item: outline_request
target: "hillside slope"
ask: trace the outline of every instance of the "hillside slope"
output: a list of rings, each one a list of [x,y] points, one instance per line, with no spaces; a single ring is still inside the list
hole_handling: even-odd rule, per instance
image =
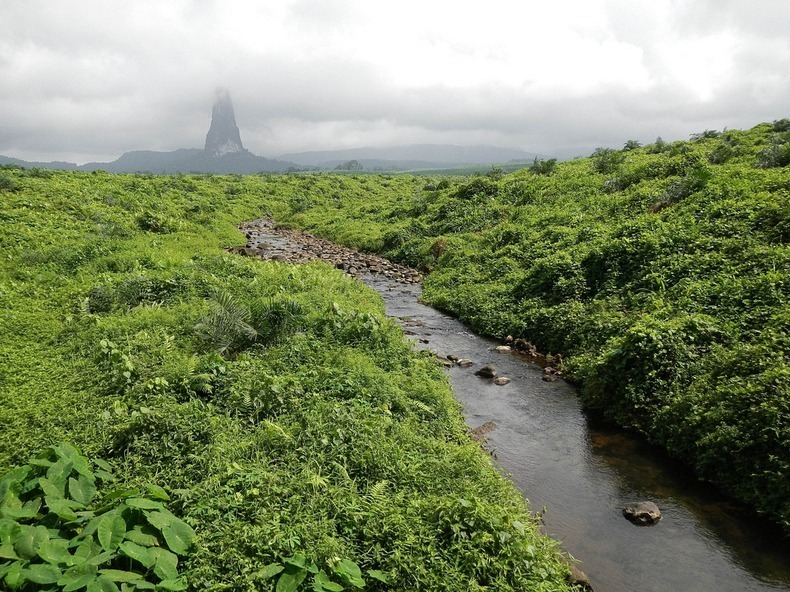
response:
[[[305,181],[305,199],[280,212],[281,219],[338,241],[383,253],[401,262],[432,270],[425,282],[424,299],[487,334],[523,336],[544,351],[564,355],[566,373],[579,383],[584,404],[623,426],[637,430],[695,468],[700,477],[714,482],[790,529],[790,231],[790,120],[781,120],[745,131],[704,132],[685,142],[660,142],[641,148],[630,142],[625,150],[599,150],[589,158],[516,172],[501,179],[480,177],[459,185],[440,178],[399,192],[396,199],[373,194],[334,200],[317,181]]]

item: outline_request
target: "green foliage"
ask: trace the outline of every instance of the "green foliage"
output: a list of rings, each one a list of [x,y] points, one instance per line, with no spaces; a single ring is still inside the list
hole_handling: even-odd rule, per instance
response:
[[[590,158],[557,164],[549,176],[526,168],[498,180],[481,178],[439,189],[437,184],[375,197],[349,195],[343,212],[321,202],[294,221],[337,241],[375,228],[384,254],[431,271],[424,283],[423,298],[495,338],[507,334],[524,337],[546,352],[562,352],[567,375],[580,384],[583,402],[616,422],[639,430],[693,466],[701,477],[715,482],[790,530],[790,472],[784,459],[790,458],[787,370],[790,317],[786,314],[790,297],[790,169],[787,162],[789,124],[783,119],[748,130],[703,131],[689,141],[657,142],[643,148],[629,141],[622,150],[599,148]]]
[[[624,160],[623,153],[614,149],[600,147],[595,150],[591,157],[591,165],[596,172],[603,174],[610,174],[615,172]]]
[[[238,352],[256,343],[264,344],[271,343],[294,332],[304,311],[298,302],[278,300],[272,298],[258,299],[247,305],[237,300],[232,294],[220,291],[210,302],[210,312],[194,327],[199,337],[219,354]]]
[[[532,165],[531,169],[534,174],[543,175],[551,175],[554,171],[556,167],[557,162],[557,158],[543,159],[539,160],[536,156]]]
[[[757,154],[757,166],[763,168],[785,167],[790,163],[790,131],[784,131],[775,134],[772,136],[769,147],[762,150]]]
[[[124,591],[143,590],[184,590],[188,586],[178,570],[178,556],[187,555],[195,539],[195,530],[165,508],[170,496],[159,486],[147,486],[147,493],[135,488],[103,491],[114,478],[107,463],[100,460],[89,460],[71,445],[62,444],[42,451],[27,463],[0,477],[0,581],[12,590],[44,589],[69,591],[82,590],[119,590],[118,583]]]
[[[462,199],[454,194],[458,183],[414,177],[308,175],[234,177],[83,174],[62,171],[40,176],[10,168],[3,171],[19,188],[0,199],[0,300],[4,338],[1,342],[0,473],[7,473],[53,442],[71,441],[90,457],[107,458],[116,471],[115,494],[97,477],[94,495],[79,471],[69,474],[58,512],[74,511],[78,520],[69,522],[52,512],[45,491],[39,510],[46,525],[9,517],[20,524],[90,539],[89,556],[113,558],[87,567],[52,564],[39,556],[3,573],[2,590],[25,570],[28,589],[108,589],[181,589],[186,578],[190,589],[274,590],[299,583],[299,589],[394,589],[464,589],[482,586],[481,562],[492,589],[564,591],[567,570],[555,543],[543,536],[522,497],[492,466],[487,454],[469,440],[459,409],[435,360],[414,350],[375,293],[326,264],[294,266],[242,258],[222,250],[245,242],[235,225],[266,214],[311,227],[341,216],[347,224],[325,227],[333,238],[367,249],[382,249],[384,235],[393,237],[391,248],[430,264],[455,255],[457,241],[424,240],[432,224],[404,224],[409,212],[428,215],[452,201],[477,204],[468,219],[459,207],[456,222],[481,227],[479,219],[498,220],[506,208],[496,202],[501,183],[480,177]],[[473,541],[438,538],[436,509],[457,498],[478,499],[504,522],[524,524],[526,545],[492,549],[481,536]],[[37,490],[31,483],[28,499],[21,491],[13,511],[32,511]],[[391,201],[399,213],[386,222],[370,222]],[[182,523],[199,531],[188,555],[181,555],[192,536]],[[54,580],[54,568],[71,577],[61,588]],[[169,516],[162,491],[145,483],[167,486]],[[510,575],[510,560],[520,567]],[[310,203],[292,208],[302,197]]]

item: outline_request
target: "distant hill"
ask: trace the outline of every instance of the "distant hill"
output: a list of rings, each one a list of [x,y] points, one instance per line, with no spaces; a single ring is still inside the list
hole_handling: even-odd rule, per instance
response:
[[[74,163],[62,161],[41,162],[31,161],[27,161],[11,157],[0,155],[0,166],[5,165],[12,165],[21,166],[27,168],[45,168],[57,170],[79,170],[80,167]]]
[[[85,171],[102,170],[114,173],[145,173],[164,174],[185,173],[246,174],[255,174],[263,172],[283,172],[301,167],[291,162],[284,162],[254,155],[247,151],[229,153],[218,157],[210,156],[200,149],[182,149],[169,152],[145,151],[134,151],[125,153],[113,162],[93,162],[81,165],[65,162],[30,162],[10,157],[0,156],[0,165],[5,164],[19,165],[28,168],[42,168]]]
[[[219,156],[213,156],[200,149],[181,149],[170,152],[142,151],[127,152],[115,161],[108,163],[88,163],[80,167],[79,170],[102,170],[119,173],[140,172],[173,174],[178,173],[253,174],[264,172],[283,172],[299,166],[291,162],[284,162],[255,155],[246,150],[229,153]]]
[[[431,144],[417,144],[388,147],[373,147],[324,151],[312,151],[280,155],[278,159],[295,163],[302,166],[310,166],[325,169],[332,169],[346,162],[356,160],[365,170],[409,170],[423,168],[449,168],[465,165],[502,163],[512,161],[526,162],[534,159],[538,154],[515,149],[508,149],[489,146],[466,146]]]
[[[258,156],[245,149],[216,156],[204,149],[183,149],[167,152],[143,150],[127,152],[115,161],[107,162],[93,162],[82,165],[65,162],[31,162],[0,155],[0,164],[12,164],[31,168],[36,167],[63,170],[80,170],[85,171],[102,170],[115,173],[143,173],[164,174],[185,173],[247,174],[288,172],[298,170],[332,170],[354,160],[365,171],[410,171],[424,169],[439,170],[474,165],[484,166],[512,162],[527,163],[540,156],[529,152],[484,146],[426,145],[406,145],[383,148],[363,148],[329,151],[316,151],[286,154],[274,159]]]

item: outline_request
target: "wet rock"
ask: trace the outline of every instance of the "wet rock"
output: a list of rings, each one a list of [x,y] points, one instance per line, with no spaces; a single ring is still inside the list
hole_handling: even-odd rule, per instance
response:
[[[484,366],[475,372],[475,375],[480,377],[489,379],[496,377],[497,373],[495,366],[489,364]]]
[[[545,374],[542,376],[542,380],[546,382],[554,382],[558,380],[558,378],[556,374]]]
[[[459,359],[458,357],[452,354],[449,354],[445,357],[449,360],[453,362],[457,362]]]
[[[622,511],[623,516],[632,523],[641,526],[651,526],[657,523],[661,518],[661,513],[659,508],[654,502],[648,501],[642,501],[627,505]]]
[[[467,359],[458,359],[457,361],[457,365],[461,367],[469,367],[473,365],[475,363],[471,360]]]
[[[570,573],[567,578],[568,584],[578,589],[588,592],[594,592],[592,585],[589,580],[588,576],[572,562],[569,565],[570,569]]]
[[[538,356],[537,348],[530,342],[522,338],[518,338],[513,341],[512,347],[517,351],[534,357]]]
[[[512,347],[506,345],[502,345],[495,348],[495,351],[502,353],[512,352]]]
[[[492,421],[488,421],[470,431],[470,435],[473,440],[481,441],[485,440],[485,435],[495,429],[496,429],[497,425]]]
[[[494,384],[499,385],[505,385],[511,382],[511,379],[503,376],[504,377],[498,377],[494,379]]]

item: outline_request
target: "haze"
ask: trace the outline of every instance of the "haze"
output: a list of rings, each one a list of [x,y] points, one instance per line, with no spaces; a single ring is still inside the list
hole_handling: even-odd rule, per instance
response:
[[[259,155],[274,157],[287,152],[420,143],[486,144],[562,156],[588,155],[597,146],[621,146],[626,140],[683,139],[704,129],[744,128],[790,115],[790,3],[778,0],[739,2],[732,0],[574,0],[550,2],[480,2],[309,0],[266,2],[215,2],[208,0],[154,2],[6,0],[0,6],[0,154],[29,160],[108,161],[134,149],[168,150],[203,147],[216,87],[229,88],[245,147]]]

